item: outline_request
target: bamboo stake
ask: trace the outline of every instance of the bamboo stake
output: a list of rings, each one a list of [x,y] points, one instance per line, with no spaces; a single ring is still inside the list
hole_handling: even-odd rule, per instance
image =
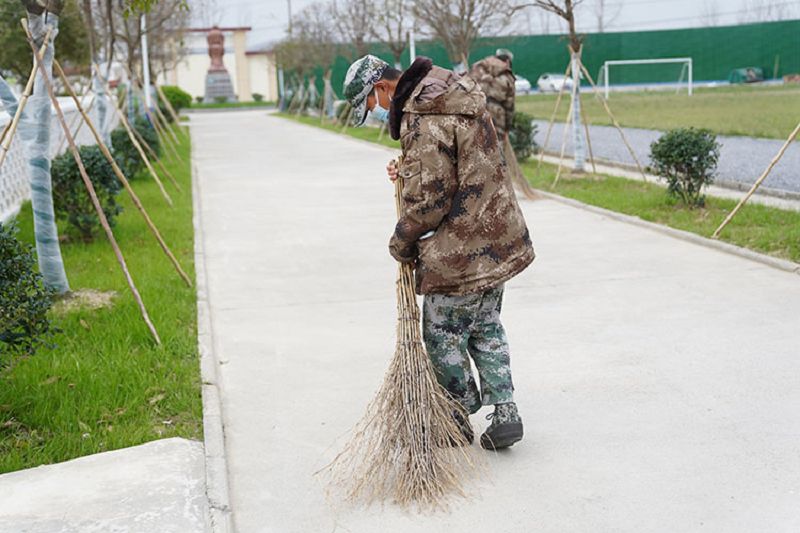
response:
[[[155,130],[161,144],[167,146],[171,154],[175,156],[175,161],[180,161],[181,159],[176,147],[173,145],[172,141],[163,130],[155,115],[153,115],[147,107],[143,103],[143,109],[148,120]],[[136,84],[135,85],[131,77],[131,88],[138,92],[138,95],[142,102],[146,102],[145,96],[142,88]]]
[[[161,126],[154,116],[149,110],[145,109],[145,113],[150,123],[154,128],[161,144],[167,147],[171,155],[173,155],[176,161],[180,161],[181,159],[179,154],[176,148],[161,127]]]
[[[595,96],[603,105],[609,117],[619,132],[624,143],[636,163],[638,169],[641,174],[644,181],[648,181],[646,175],[640,162],[633,149],[628,141],[623,129],[612,112],[606,100],[599,94],[599,90],[596,85],[591,75],[582,63],[583,62],[579,62],[583,72],[592,86]]]
[[[584,125],[586,138],[589,151],[590,159],[592,166],[593,172],[596,176],[597,173],[591,140],[589,127],[586,114],[585,106],[581,106],[581,113]]]
[[[84,114],[84,119],[95,138],[98,146],[112,167],[115,174],[129,194],[134,204],[141,214],[151,232],[179,275],[189,287],[193,286],[191,280],[183,270],[179,262],[166,243],[135,192],[121,170],[93,124],[81,107],[78,99],[58,62],[53,61],[58,74],[76,105],[80,113]],[[159,184],[161,183],[148,161],[145,160],[154,177]],[[171,207],[172,202],[161,184],[161,188]],[[144,155],[143,152],[134,139],[134,144],[140,149],[140,155]]]
[[[161,110],[159,105],[157,103],[154,107],[157,116],[158,116],[162,123],[163,128],[168,132],[176,144],[176,145],[180,145],[180,140],[174,130],[170,125],[168,120]]]
[[[569,108],[567,121],[564,125],[564,130],[562,140],[559,163],[557,173],[553,183],[551,189],[555,188],[560,178],[563,166],[569,129],[573,122],[572,114],[574,102],[571,102]]]
[[[174,122],[174,123],[182,134],[186,133],[181,125],[180,118],[169,100],[166,96],[161,87],[161,86],[156,84],[155,86],[157,94],[164,103],[168,111]]]
[[[70,126],[71,131],[73,131],[73,137],[76,138],[80,131],[83,125],[83,117],[79,112],[74,118]],[[54,153],[58,154],[62,153],[66,142],[66,138],[62,138],[57,151]],[[91,110],[94,105],[95,99],[94,96],[86,107],[87,115]],[[82,105],[86,101],[82,97]]]
[[[739,211],[752,196],[782,158],[789,147],[793,143],[800,133],[800,122],[777,154],[770,163],[767,168],[753,185],[746,195],[740,201],[714,233],[712,237],[718,239],[721,232],[731,221]]]
[[[161,136],[162,137],[162,141],[169,145],[170,149],[172,150],[176,157],[180,158],[177,151],[177,144],[173,141],[172,137],[167,134],[167,129],[161,121],[159,115],[149,110],[146,110],[146,113],[149,119],[154,125]],[[156,110],[159,107],[155,106]]]
[[[67,91],[75,103],[79,113],[87,124],[106,158],[112,166],[118,178],[128,189],[127,180],[119,168],[115,160],[100,136],[77,97],[59,62],[54,60],[53,65],[58,75],[64,84]],[[156,182],[164,198],[170,207],[173,207],[173,202],[152,166],[136,140],[132,135],[124,117],[114,104],[113,107],[126,129],[135,147],[144,161],[148,170]],[[129,189],[131,193],[133,189]]]
[[[349,126],[354,111],[354,107],[351,105],[349,105],[349,110],[345,121],[340,133],[344,134]]]
[[[111,245],[132,294],[138,306],[143,319],[158,346],[162,343],[157,331],[150,318],[146,308],[128,268],[122,252],[117,243],[91,181],[84,166],[75,142],[70,132],[59,103],[54,92],[53,83],[46,70],[45,66],[33,40],[26,20],[22,18],[22,24],[25,30],[29,44],[34,54],[35,63],[39,70],[61,126],[68,140],[69,146],[102,226]],[[45,45],[49,43],[49,34],[47,39]]]
[[[545,150],[546,150],[550,140],[554,123],[566,88],[566,80],[570,74],[572,66],[572,62],[570,60],[564,75],[565,80],[560,87],[555,107],[549,123],[545,139],[539,159],[537,169],[537,176],[540,172],[543,161]]]
[[[179,192],[182,192],[182,188],[174,177],[160,159],[154,150],[128,120],[124,110],[125,104],[119,107],[114,106],[118,117],[130,136],[133,135],[140,146],[145,148],[162,171],[169,179]],[[107,92],[110,88],[108,81],[100,74],[98,65],[93,65],[96,70],[96,74],[105,85]],[[131,138],[132,143],[136,146],[136,142]],[[158,180],[159,187],[163,189],[163,187]],[[146,157],[142,159],[147,163]]]
[[[37,68],[35,62],[25,88],[17,104],[17,109],[15,114],[8,126],[4,131],[2,142],[0,145],[0,169],[2,167],[6,157],[9,152],[11,143],[15,134],[24,110],[31,95],[36,74]],[[47,48],[52,30],[48,28],[39,54],[34,56],[34,60],[44,54]]]
[[[162,161],[158,154],[155,151],[142,136],[138,130],[128,122],[129,127],[139,142],[147,151],[162,171],[170,180],[173,185],[180,193],[183,189]]]

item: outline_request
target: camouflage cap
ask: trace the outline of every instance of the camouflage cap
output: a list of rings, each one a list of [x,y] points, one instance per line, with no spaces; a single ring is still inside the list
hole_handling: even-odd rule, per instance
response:
[[[357,126],[363,124],[367,115],[367,98],[372,91],[375,83],[379,80],[390,64],[373,55],[366,55],[353,63],[349,68],[345,77],[343,89],[344,98],[354,107],[352,123]]]
[[[505,56],[506,58],[507,56],[509,61],[513,61],[514,57],[513,53],[510,50],[502,48],[500,48],[496,50],[495,56],[500,57]]]

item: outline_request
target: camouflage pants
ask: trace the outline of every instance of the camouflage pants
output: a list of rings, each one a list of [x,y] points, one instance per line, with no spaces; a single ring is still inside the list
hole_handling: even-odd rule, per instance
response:
[[[475,413],[481,406],[513,401],[513,387],[510,368],[510,354],[505,331],[500,320],[503,292],[502,285],[479,294],[460,296],[434,294],[425,296],[423,307],[423,334],[427,350],[435,368],[440,384],[471,413]],[[480,392],[471,369],[470,356],[474,362],[480,378]]]

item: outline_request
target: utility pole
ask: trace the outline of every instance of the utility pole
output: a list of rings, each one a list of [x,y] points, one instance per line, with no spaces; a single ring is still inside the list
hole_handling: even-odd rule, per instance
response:
[[[145,104],[148,110],[152,109],[151,95],[150,90],[150,79],[149,58],[147,32],[146,19],[146,15],[142,13],[141,20],[141,29],[142,35],[141,39],[142,53],[143,77],[145,100]]]
[[[290,38],[292,35],[292,11],[291,0],[287,0],[288,18],[288,31]]]

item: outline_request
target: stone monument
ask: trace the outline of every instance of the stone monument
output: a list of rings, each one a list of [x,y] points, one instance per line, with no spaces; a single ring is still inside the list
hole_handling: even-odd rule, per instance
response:
[[[218,26],[214,26],[208,33],[207,37],[208,47],[208,52],[211,59],[211,64],[206,76],[206,86],[205,95],[203,101],[206,103],[212,103],[217,102],[223,99],[227,102],[233,102],[237,100],[233,88],[231,78],[223,63],[223,58],[225,49],[224,44],[224,37],[223,33]]]

